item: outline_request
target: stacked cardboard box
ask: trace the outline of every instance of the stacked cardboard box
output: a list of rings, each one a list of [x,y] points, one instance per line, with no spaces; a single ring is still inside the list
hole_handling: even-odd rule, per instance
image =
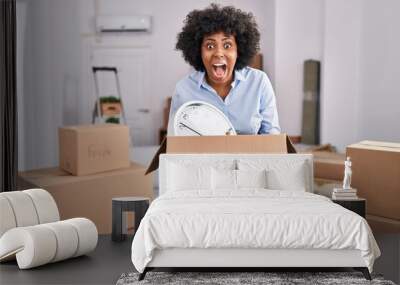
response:
[[[342,181],[344,174],[344,162],[346,158],[345,154],[338,153],[334,152],[320,151],[312,152],[314,156],[314,177],[318,178],[331,180],[338,181]]]
[[[111,124],[64,127],[59,129],[59,167],[33,170],[19,173],[19,177],[24,182],[49,191],[56,201],[62,219],[77,217],[85,217],[91,219],[96,225],[100,234],[111,234],[111,206],[113,197],[130,196],[143,196],[152,199],[153,195],[152,176],[145,176],[145,166],[130,162],[129,155],[129,128],[123,125]]]
[[[395,232],[400,232],[400,143],[392,143],[372,141],[363,141],[359,143],[350,145],[346,148],[346,155],[351,157],[352,163],[352,186],[358,189],[359,195],[367,200],[367,219],[374,231]]]
[[[333,180],[336,183],[343,180],[344,172],[344,162],[346,159],[345,153],[337,153],[334,147],[329,144],[322,145],[318,145],[296,144],[295,146],[296,150],[300,153],[312,153],[314,158],[314,178],[319,180],[320,184],[321,184],[323,180],[329,180],[330,184]]]
[[[145,167],[139,164],[132,162],[128,168],[82,176],[74,176],[59,168],[48,168],[28,171],[19,173],[20,178],[38,187],[46,190],[52,195],[56,202],[60,213],[61,219],[67,219],[77,217],[87,217],[95,223],[100,234],[110,234],[112,229],[111,222],[112,218],[111,209],[113,197],[138,196],[153,198],[152,175],[145,176]]]
[[[297,144],[295,146],[299,153],[313,153],[314,175],[314,189],[315,193],[331,198],[332,197],[333,189],[341,187],[343,179],[344,173],[344,162],[346,158],[345,154],[337,153],[333,147],[329,144],[323,145],[311,145]]]
[[[314,193],[325,196],[329,198],[333,197],[332,196],[332,193],[334,188],[338,188],[342,186],[342,181],[333,180],[318,178],[314,177]],[[314,170],[315,172],[315,167]]]
[[[101,124],[97,125],[88,125],[64,127],[59,129],[59,164],[60,168],[74,175],[84,175],[97,173],[112,170],[129,167],[130,163],[129,158],[129,129],[126,125],[112,124]]]

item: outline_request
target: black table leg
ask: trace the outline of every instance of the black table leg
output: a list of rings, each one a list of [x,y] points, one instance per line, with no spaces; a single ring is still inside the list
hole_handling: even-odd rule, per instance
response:
[[[112,240],[115,241],[122,241],[124,240],[124,236],[122,232],[122,215],[123,213],[122,208],[122,204],[120,203],[114,203],[113,201],[112,206]]]
[[[147,210],[149,205],[148,201],[144,201],[140,203],[137,203],[135,206],[135,234],[137,230],[141,221],[145,214]]]

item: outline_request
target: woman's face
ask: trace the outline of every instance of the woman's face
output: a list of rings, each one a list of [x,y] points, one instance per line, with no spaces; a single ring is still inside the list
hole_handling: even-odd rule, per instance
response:
[[[202,60],[206,70],[207,76],[209,83],[218,85],[223,84],[230,84],[233,79],[233,72],[237,57],[237,46],[236,41],[234,36],[230,35],[229,36],[222,32],[218,32],[213,34],[205,36],[203,40],[201,48],[201,52]]]

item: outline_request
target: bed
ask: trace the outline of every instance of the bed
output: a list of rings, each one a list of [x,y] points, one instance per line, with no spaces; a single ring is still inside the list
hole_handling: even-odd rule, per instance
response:
[[[330,199],[313,193],[313,168],[312,155],[305,154],[164,154],[160,157],[159,181],[160,195],[151,205],[136,232],[132,245],[132,261],[135,267],[141,274],[139,279],[143,279],[147,271],[161,267],[229,267],[241,269],[248,267],[352,267],[361,270],[366,278],[370,279],[374,261],[381,254],[366,219],[334,203]]]

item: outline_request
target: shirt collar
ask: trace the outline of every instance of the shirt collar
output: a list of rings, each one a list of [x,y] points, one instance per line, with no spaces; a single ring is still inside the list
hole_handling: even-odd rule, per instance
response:
[[[196,71],[191,74],[191,78],[193,78],[197,84],[198,88],[202,87],[200,86],[206,87],[205,71]],[[235,70],[234,73],[234,79],[231,85],[234,87],[238,84],[239,81],[245,81],[246,79],[246,78],[243,73],[244,71],[244,69],[240,69],[242,70]]]

